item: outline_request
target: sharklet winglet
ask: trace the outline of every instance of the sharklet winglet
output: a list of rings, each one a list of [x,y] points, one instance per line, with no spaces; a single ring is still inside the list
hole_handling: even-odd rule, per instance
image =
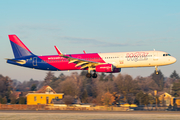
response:
[[[85,50],[83,50],[84,54],[86,54]]]
[[[61,51],[55,46],[54,46],[56,50],[60,57],[61,56],[63,55]]]

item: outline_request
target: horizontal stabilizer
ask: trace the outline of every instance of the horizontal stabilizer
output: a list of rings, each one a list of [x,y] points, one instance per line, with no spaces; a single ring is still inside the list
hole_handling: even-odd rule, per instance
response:
[[[24,60],[17,60],[5,58],[7,60],[20,64],[26,64],[26,61]]]

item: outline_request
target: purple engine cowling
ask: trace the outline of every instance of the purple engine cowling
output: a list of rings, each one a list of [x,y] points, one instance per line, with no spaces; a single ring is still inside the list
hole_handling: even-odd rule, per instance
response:
[[[116,73],[121,71],[121,68],[116,68],[112,66],[114,65],[110,64],[102,64],[104,65],[100,65],[96,66],[96,72],[103,72],[112,73]]]

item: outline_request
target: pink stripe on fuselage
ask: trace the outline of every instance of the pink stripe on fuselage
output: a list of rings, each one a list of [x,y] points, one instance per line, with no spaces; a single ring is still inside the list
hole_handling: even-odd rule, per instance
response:
[[[82,67],[75,67],[76,64],[74,63],[69,63],[69,61],[65,58],[61,57],[57,55],[53,55],[51,56],[37,56],[41,59],[47,63],[60,70],[78,70]],[[98,53],[90,53],[86,54],[70,54],[66,56],[71,56],[71,57],[85,60],[90,61],[98,62],[103,63],[105,63],[105,61],[100,57]],[[89,59],[86,59],[87,58]]]
[[[10,40],[11,41],[25,49],[29,51],[30,52],[31,52],[23,43],[16,35],[8,35]]]

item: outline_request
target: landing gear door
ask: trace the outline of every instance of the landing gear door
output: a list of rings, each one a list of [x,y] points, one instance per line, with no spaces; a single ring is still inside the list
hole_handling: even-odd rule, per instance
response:
[[[37,57],[33,57],[33,66],[37,66]]]
[[[154,51],[153,54],[153,60],[158,60],[158,52]]]

